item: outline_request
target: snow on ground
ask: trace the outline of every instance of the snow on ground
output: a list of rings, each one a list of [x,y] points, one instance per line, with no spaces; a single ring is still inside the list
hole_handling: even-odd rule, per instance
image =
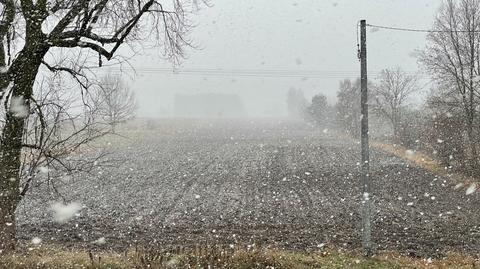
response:
[[[123,248],[137,244],[175,244],[190,245],[215,242],[225,244],[258,243],[291,249],[315,249],[320,244],[333,244],[338,247],[352,249],[360,247],[360,204],[363,198],[359,176],[359,144],[339,137],[334,131],[324,132],[300,123],[284,122],[215,121],[207,123],[196,122],[189,125],[184,123],[176,129],[166,132],[154,129],[120,143],[110,143],[109,147],[117,151],[112,158],[126,160],[111,167],[98,167],[89,175],[69,180],[68,184],[56,186],[58,190],[68,201],[84,205],[82,210],[64,222],[55,221],[50,211],[50,206],[55,196],[45,188],[36,188],[19,208],[19,236],[27,242],[36,237],[42,238],[42,243],[54,242],[72,246],[101,246],[105,248]],[[409,164],[396,157],[375,151],[371,155],[371,175],[374,183],[372,193],[367,194],[374,204],[373,238],[379,250],[395,250],[409,255],[436,256],[450,251],[476,253],[480,246],[480,229],[477,222],[480,217],[478,195],[455,189],[455,184]]]

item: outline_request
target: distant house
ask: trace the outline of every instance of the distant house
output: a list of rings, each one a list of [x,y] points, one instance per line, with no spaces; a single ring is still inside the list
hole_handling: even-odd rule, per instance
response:
[[[244,105],[240,97],[234,94],[207,93],[205,94],[176,94],[174,102],[174,112],[177,117],[198,118],[234,118],[246,116],[246,113]]]

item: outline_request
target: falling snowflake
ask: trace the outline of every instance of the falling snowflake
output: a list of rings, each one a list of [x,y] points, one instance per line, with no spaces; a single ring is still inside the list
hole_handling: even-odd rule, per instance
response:
[[[476,183],[472,183],[467,189],[466,191],[466,195],[469,195],[474,193],[477,189],[477,187]]]
[[[41,244],[42,240],[42,239],[38,237],[33,237],[35,238],[32,238],[31,242],[33,245],[37,245]]]
[[[13,116],[19,118],[23,118],[27,117],[29,113],[29,108],[25,105],[24,98],[21,96],[17,97],[13,97],[11,101],[10,110],[11,113],[13,113]]]
[[[43,174],[47,174],[49,171],[50,170],[46,167],[44,166],[42,166],[38,168],[38,171]]]
[[[59,223],[65,223],[69,221],[71,219],[78,214],[82,207],[79,203],[72,202],[72,203],[66,205],[62,203],[58,202],[51,206],[51,210],[53,211],[53,216],[55,221]]]
[[[105,237],[100,237],[102,238],[99,238],[92,243],[99,245],[102,245],[106,243],[106,241]]]

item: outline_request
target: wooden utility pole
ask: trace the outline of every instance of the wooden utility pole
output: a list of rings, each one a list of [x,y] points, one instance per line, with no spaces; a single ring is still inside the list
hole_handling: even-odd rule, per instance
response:
[[[361,157],[362,161],[361,166],[361,179],[363,187],[362,204],[362,244],[364,255],[369,257],[372,253],[371,230],[371,214],[372,205],[371,200],[372,196],[371,191],[371,183],[369,173],[369,141],[368,118],[368,112],[367,65],[366,33],[366,20],[360,20],[360,51],[361,73]]]

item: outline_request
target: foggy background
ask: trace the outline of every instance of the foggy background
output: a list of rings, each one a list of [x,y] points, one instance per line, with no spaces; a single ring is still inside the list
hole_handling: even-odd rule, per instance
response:
[[[199,15],[193,16],[195,27],[190,36],[198,49],[187,48],[187,57],[175,68],[180,74],[174,74],[172,64],[161,57],[162,49],[145,47],[140,50],[142,55],[121,66],[123,70],[135,69],[137,75],[124,77],[135,92],[139,107],[137,117],[163,117],[180,116],[174,113],[175,95],[206,94],[238,95],[243,103],[247,115],[253,117],[286,115],[286,92],[291,88],[302,89],[309,100],[317,92],[326,95],[331,104],[335,102],[339,81],[345,78],[357,78],[359,73],[359,63],[357,59],[357,21],[365,18],[369,24],[411,28],[430,29],[436,12],[440,4],[440,0],[397,0],[329,1],[307,0],[301,1],[281,0],[272,2],[267,0],[224,0],[212,2],[212,8],[203,8]],[[379,70],[398,65],[408,73],[418,72],[415,50],[422,49],[425,43],[425,33],[407,33],[368,28],[367,39],[369,79],[374,79]],[[113,67],[114,72],[119,72],[120,67]],[[123,53],[127,58],[130,50]]]

